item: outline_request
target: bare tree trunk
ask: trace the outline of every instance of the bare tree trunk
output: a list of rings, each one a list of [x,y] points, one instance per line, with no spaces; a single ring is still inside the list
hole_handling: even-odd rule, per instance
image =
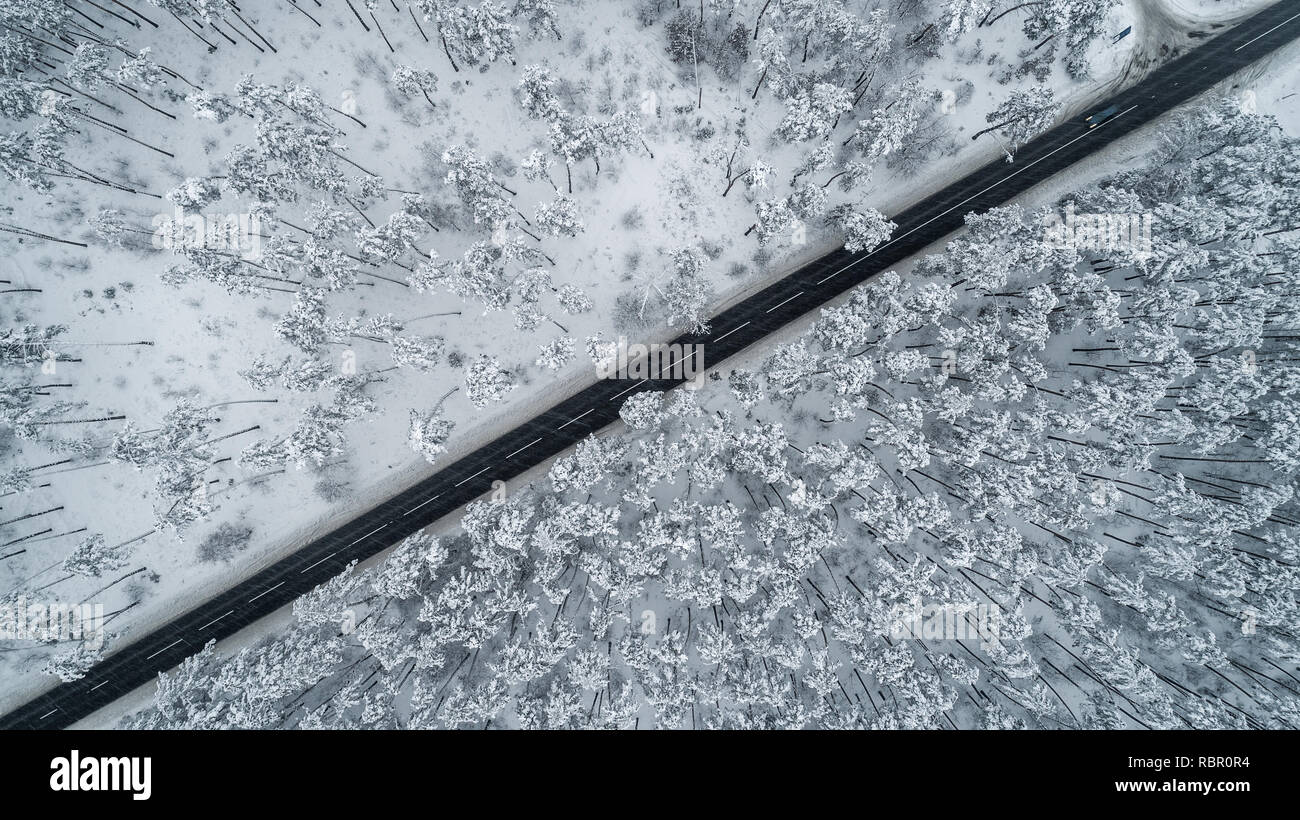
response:
[[[371,30],[369,28],[365,23],[350,0],[344,0],[352,11],[353,11],[354,15],[363,28],[367,33]]]
[[[459,69],[453,57],[452,56],[444,33],[439,32],[444,51],[450,62],[455,72],[459,73]]]
[[[759,33],[761,26],[761,20],[764,14],[770,5],[771,0],[766,0],[757,17],[756,20],[753,38],[754,42],[758,40]]]

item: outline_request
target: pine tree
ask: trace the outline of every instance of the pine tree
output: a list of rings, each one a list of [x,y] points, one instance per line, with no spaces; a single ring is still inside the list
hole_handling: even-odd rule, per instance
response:
[[[419,371],[426,372],[436,366],[442,358],[445,348],[445,339],[440,336],[393,336],[390,341],[393,360],[399,366],[409,366]]]
[[[502,368],[500,363],[496,358],[486,354],[479,354],[467,368],[465,385],[467,397],[474,406],[481,409],[492,403],[502,401],[507,393],[516,386],[514,376]]]
[[[844,246],[849,253],[856,253],[872,249],[887,240],[897,226],[878,211],[870,209],[864,212],[857,211],[850,205],[845,204],[832,209],[827,219],[845,235]]]
[[[559,194],[553,202],[540,204],[537,209],[536,220],[537,226],[552,236],[575,236],[585,228],[585,224],[579,216],[576,203],[571,197]]]
[[[276,335],[310,355],[314,355],[328,342],[327,316],[323,289],[304,286],[297,292],[292,308],[282,316],[275,326]]]
[[[541,367],[553,372],[562,369],[575,357],[575,341],[569,337],[562,336],[540,346],[539,355],[535,362],[536,366]]]
[[[796,142],[827,138],[838,123],[840,116],[851,109],[852,99],[849,92],[830,83],[816,83],[810,88],[798,92],[785,99],[786,113],[776,131],[779,136],[791,142]]]
[[[553,89],[558,81],[550,69],[540,65],[528,65],[523,68],[520,81],[517,87],[517,93],[521,106],[529,117],[547,122],[555,121],[563,112],[562,106]]]
[[[955,42],[963,34],[979,26],[981,22],[991,11],[993,5],[992,0],[945,0],[939,22],[944,42]]]
[[[1020,146],[1051,126],[1059,107],[1051,88],[1042,84],[1031,88],[1015,91],[1001,104],[985,117],[991,126],[972,135],[972,140],[992,131],[998,131],[1009,141],[1005,148],[1009,159]]]
[[[433,72],[425,69],[416,69],[407,65],[398,65],[393,72],[391,78],[394,87],[398,92],[409,96],[419,93],[424,97],[431,107],[437,108],[430,95],[437,92],[437,77]]]
[[[97,533],[82,540],[61,564],[63,571],[100,579],[104,573],[123,568],[131,554],[126,544],[108,546],[102,534]]]
[[[529,36],[533,39],[546,39],[553,36],[557,41],[562,39],[557,20],[554,0],[516,0],[511,14],[515,17],[524,17],[527,21]]]
[[[106,47],[90,42],[82,42],[77,47],[66,68],[67,77],[70,83],[80,89],[92,93],[96,92],[107,82],[111,82],[109,69],[110,53]]]
[[[893,155],[902,149],[918,129],[927,103],[932,96],[916,79],[902,83],[889,94],[890,102],[885,106],[875,108],[867,119],[859,121],[854,133],[849,139],[860,151],[867,166],[874,164],[879,159]]]
[[[449,168],[443,181],[454,188],[461,201],[471,212],[476,223],[495,227],[500,224],[509,224],[514,210],[502,195],[503,188],[495,179],[487,164],[471,150],[462,146],[454,146],[443,153],[442,160]]]
[[[694,247],[684,247],[672,252],[673,271],[669,286],[662,295],[668,310],[668,322],[670,326],[682,328],[692,333],[701,334],[708,332],[708,317],[707,310],[712,297],[712,289],[704,273],[704,262],[702,253]]]

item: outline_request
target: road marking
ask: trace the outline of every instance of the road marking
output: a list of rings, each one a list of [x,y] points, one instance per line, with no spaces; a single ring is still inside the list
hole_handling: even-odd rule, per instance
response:
[[[589,410],[575,418],[570,420],[564,424],[557,428],[557,431],[575,422],[579,419],[592,412],[592,410]]]
[[[1287,23],[1300,17],[1300,13],[1298,13],[1280,23],[1243,44],[1234,49],[1234,52],[1238,51],[1270,33],[1280,28]]]
[[[454,485],[454,487],[458,487],[463,484],[479,475],[489,469],[489,467],[484,467],[484,468],[472,475]]]
[[[801,295],[805,292],[800,290],[799,292],[788,298],[777,305],[767,310],[766,313],[769,313]]]
[[[618,398],[624,394],[637,387],[639,385],[635,380],[634,383],[623,391],[611,397],[610,402]]]
[[[676,364],[685,361],[687,357],[684,355],[682,358],[674,361],[670,361],[667,365],[662,366],[656,374],[656,377],[661,377],[665,369],[670,370]]]
[[[39,718],[39,720],[43,720],[47,718],[52,715],[59,710],[56,708],[49,712]]]
[[[314,563],[300,572],[302,574],[312,569],[316,566],[322,563],[337,554],[337,551],[328,555]]]
[[[221,620],[225,617],[234,612],[236,610],[231,610],[201,627],[200,627],[198,631],[202,631],[213,624]]]
[[[286,582],[282,581],[255,596],[251,599],[249,599],[249,603],[253,602],[281,586]]]
[[[736,327],[714,340],[712,341],[715,343],[720,341],[727,336],[733,333],[750,324],[750,321],[746,321],[745,323]]]
[[[108,683],[107,679],[94,686],[88,691],[93,691]]]
[[[146,660],[149,660],[158,655],[166,651],[172,647],[182,642],[180,639],[179,639],[165,647],[146,657]]]
[[[1041,157],[1025,165],[1012,174],[1003,178],[904,233],[896,236],[822,280],[822,282],[852,268],[876,253],[886,248],[963,205],[973,199],[994,188],[1076,142],[1095,132],[1088,128],[1085,132]],[[1139,106],[1132,105],[1101,124],[1101,128],[1118,119]]]
[[[506,457],[508,459],[521,452],[536,443],[543,439],[539,438],[523,446]]]
[[[364,535],[355,540],[348,545],[349,547],[358,543],[378,531],[388,526],[388,523],[386,523]]]
[[[441,496],[440,494],[432,497],[422,502],[418,505],[410,510],[406,511],[402,516],[408,515]]]
[[[686,361],[687,356],[683,355],[680,359],[670,361],[667,365],[662,365],[652,378],[661,378],[664,371],[669,370],[676,364]],[[617,399],[626,393],[634,389],[638,386],[637,382],[642,380],[634,380],[634,383],[626,389],[611,397],[610,401]]]

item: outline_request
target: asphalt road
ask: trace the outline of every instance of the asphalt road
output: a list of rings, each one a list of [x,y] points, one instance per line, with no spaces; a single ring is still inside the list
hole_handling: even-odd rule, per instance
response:
[[[350,561],[372,556],[489,491],[494,480],[509,480],[617,419],[619,406],[636,390],[673,388],[681,379],[659,378],[646,380],[600,380],[327,535],[112,654],[77,681],[62,684],[0,718],[0,729],[63,729],[168,670],[212,640],[230,636],[337,574]],[[672,343],[703,345],[706,367],[712,367],[793,320],[962,227],[964,214],[997,206],[1196,95],[1300,35],[1300,1],[1283,0],[1148,75],[1143,81],[1093,106],[1094,113],[1114,106],[1115,114],[1094,128],[1081,117],[1062,123],[1021,148],[1012,164],[999,160],[985,166],[892,218],[899,226],[891,240],[868,253],[832,252],[712,318],[709,334],[680,336]]]

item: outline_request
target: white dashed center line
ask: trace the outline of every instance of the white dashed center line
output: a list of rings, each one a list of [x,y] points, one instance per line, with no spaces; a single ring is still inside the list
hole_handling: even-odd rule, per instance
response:
[[[420,504],[404,513],[403,516],[408,515],[416,510],[417,510],[441,496],[440,494],[432,497],[420,503]]]
[[[540,437],[513,452],[506,457],[508,459],[521,452],[536,443],[542,440]]]
[[[257,600],[267,594],[273,591],[284,584],[286,582],[282,581],[262,592],[250,599],[249,598],[249,603]]]
[[[790,297],[778,304],[767,310],[766,313],[769,313],[801,295],[805,292],[800,290],[799,292]]]
[[[736,327],[714,340],[715,343],[725,338],[735,332],[750,324],[750,321],[746,321],[745,323]]]
[[[221,620],[225,617],[234,612],[234,610],[230,610],[230,611],[200,627],[198,631],[202,631],[213,624]]]
[[[348,545],[349,547],[363,540],[378,531],[383,529],[389,525],[386,523],[364,535],[355,540]]]
[[[172,647],[182,642],[180,639],[178,639],[162,649],[161,649],[146,657],[146,660],[152,659],[154,657],[166,651]]]
[[[1239,51],[1259,39],[1276,30],[1284,25],[1300,16],[1300,12],[1284,21],[1237,47],[1234,52]]]
[[[631,390],[636,388],[638,385],[635,381],[632,385],[610,398],[610,402],[618,398]]]
[[[592,412],[592,410],[589,410],[570,420],[564,424],[560,426],[557,430],[562,429],[570,424],[574,423],[579,419]]]
[[[312,569],[337,554],[337,551],[328,555],[314,563],[300,572],[302,574]]]
[[[484,467],[484,468],[472,475],[456,483],[454,486],[458,487],[489,469],[489,467]]]

